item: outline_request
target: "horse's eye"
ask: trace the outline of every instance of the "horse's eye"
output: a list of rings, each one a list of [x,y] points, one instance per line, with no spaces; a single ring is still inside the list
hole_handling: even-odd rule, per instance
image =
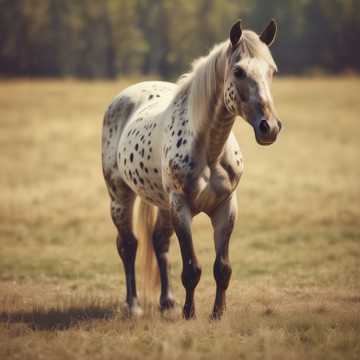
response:
[[[236,78],[240,79],[244,79],[246,77],[246,73],[244,69],[239,66],[236,66],[234,69],[234,74]]]

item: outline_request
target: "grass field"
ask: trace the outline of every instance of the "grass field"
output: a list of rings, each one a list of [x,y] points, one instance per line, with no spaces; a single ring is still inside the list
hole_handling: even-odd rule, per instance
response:
[[[261,147],[256,144],[252,130],[242,121],[234,127],[245,158],[245,172],[238,190],[240,216],[230,246],[233,274],[228,295],[228,311],[221,322],[208,321],[215,290],[212,269],[214,253],[209,220],[201,216],[194,220],[195,245],[204,272],[196,293],[198,316],[196,320],[187,322],[177,312],[161,317],[155,306],[148,308],[145,318],[136,321],[125,318],[121,310],[125,292],[122,268],[115,247],[115,230],[110,220],[108,198],[102,177],[100,158],[100,136],[103,113],[113,96],[127,84],[123,82],[31,81],[0,81],[0,359],[226,359],[360,359],[360,78],[338,78],[305,79],[285,78],[274,81],[274,96],[284,129],[277,143],[270,147]],[[173,237],[171,251],[171,277],[177,301],[183,302],[184,293],[180,280],[181,263],[177,240]]]

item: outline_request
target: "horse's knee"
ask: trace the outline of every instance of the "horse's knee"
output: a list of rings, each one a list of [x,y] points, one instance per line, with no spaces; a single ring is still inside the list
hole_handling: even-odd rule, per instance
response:
[[[190,263],[185,265],[181,276],[183,285],[186,289],[194,289],[200,281],[201,273],[202,272],[201,268],[198,264]]]
[[[214,275],[217,285],[223,289],[227,289],[231,277],[232,269],[230,264],[228,260],[224,260],[223,258],[219,257],[217,257],[214,264]]]

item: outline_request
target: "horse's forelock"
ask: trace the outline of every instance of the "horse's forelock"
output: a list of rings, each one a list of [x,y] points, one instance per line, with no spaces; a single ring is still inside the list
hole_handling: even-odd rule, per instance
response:
[[[277,70],[277,67],[275,62],[267,45],[261,41],[258,35],[254,32],[249,30],[245,30],[242,34],[239,45],[236,50],[237,55],[241,58],[245,56],[252,58],[256,58],[264,60],[266,63],[274,69]]]

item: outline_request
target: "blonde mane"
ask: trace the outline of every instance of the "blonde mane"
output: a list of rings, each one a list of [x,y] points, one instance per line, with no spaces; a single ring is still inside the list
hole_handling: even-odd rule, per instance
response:
[[[182,75],[177,82],[179,88],[175,96],[180,96],[187,92],[189,101],[189,114],[194,131],[198,131],[202,123],[211,117],[210,111],[209,102],[213,101],[217,90],[222,89],[222,84],[218,87],[219,81],[223,82],[223,78],[225,70],[225,62],[223,62],[223,72],[220,78],[217,70],[217,65],[220,61],[225,59],[229,45],[229,40],[228,40],[214,46],[207,56],[200,57],[192,63],[191,71]],[[244,30],[242,34],[239,44],[235,52],[242,57],[246,56],[260,58],[268,63],[272,67],[277,70],[276,65],[268,48],[265,44],[261,42],[258,35],[254,31]]]
[[[227,48],[228,41],[215,45],[208,55],[196,59],[192,64],[192,71],[182,75],[177,82],[179,86],[178,94],[188,93],[189,104],[188,102],[189,110],[189,114],[193,128],[193,130],[198,131],[202,122],[208,118],[208,104],[211,98],[216,92],[218,80],[218,75],[216,69],[216,65],[218,60],[223,53],[223,50]]]

